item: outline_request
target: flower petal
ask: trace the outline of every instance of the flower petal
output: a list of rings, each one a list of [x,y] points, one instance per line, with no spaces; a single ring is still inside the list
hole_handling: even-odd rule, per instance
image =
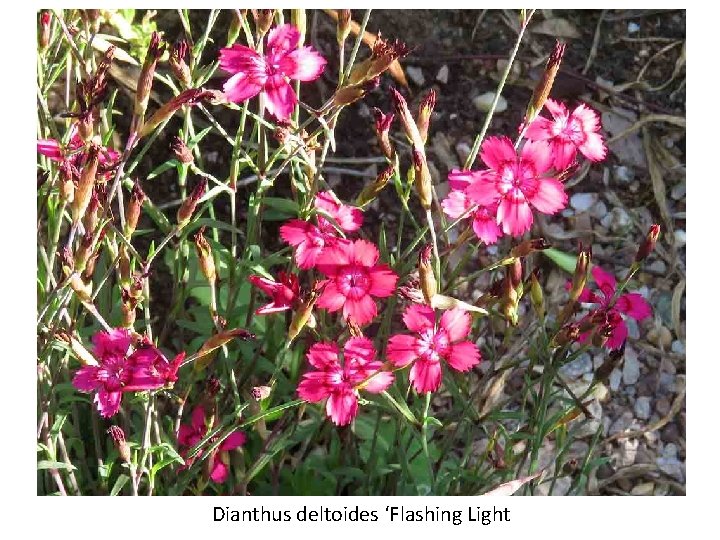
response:
[[[616,289],[616,281],[615,277],[598,266],[594,266],[591,271],[594,280],[605,296],[608,300],[613,294]]]
[[[597,133],[588,133],[585,140],[578,148],[583,155],[588,159],[595,162],[603,160],[607,154],[607,148],[601,135]]]
[[[573,142],[564,140],[558,136],[556,139],[552,141],[553,165],[557,171],[563,170],[571,164],[577,153],[577,148]]]
[[[279,120],[287,120],[292,112],[297,102],[297,97],[294,91],[290,85],[280,73],[267,78],[264,86],[264,90],[267,97],[266,107],[268,112],[274,116]]]
[[[496,216],[481,216],[481,212],[475,212],[472,225],[473,230],[479,239],[487,245],[491,245],[497,242],[498,238],[503,235],[502,229],[498,226]]]
[[[499,199],[501,195],[497,187],[497,174],[493,173],[484,173],[480,179],[467,187],[464,193],[472,202],[481,206],[488,206],[492,205]]]
[[[234,103],[241,103],[259,94],[263,87],[264,81],[251,79],[246,73],[237,73],[228,79],[223,85],[223,91],[227,100]]]
[[[357,324],[361,326],[370,322],[374,319],[377,314],[377,305],[370,295],[366,295],[358,299],[347,298],[343,307],[343,315],[345,319],[351,319]]]
[[[404,367],[414,361],[418,357],[417,348],[417,337],[405,334],[398,334],[390,337],[387,344],[386,355],[389,361],[397,367]]]
[[[525,137],[531,141],[544,140],[550,139],[554,136],[552,132],[553,122],[546,118],[539,116],[532,122],[525,133]]]
[[[394,382],[394,374],[387,371],[380,371],[374,370],[374,376],[372,373],[368,374],[373,376],[364,384],[363,389],[371,393],[379,393],[384,391]]]
[[[459,308],[454,308],[444,312],[440,320],[440,327],[446,331],[451,342],[455,342],[463,339],[469,334],[471,326],[471,318],[469,313]]]
[[[348,390],[344,390],[331,393],[326,405],[326,410],[327,414],[336,425],[341,426],[349,424],[357,414],[358,405],[357,398],[354,391]]]
[[[307,46],[295,50],[287,54],[280,60],[279,69],[289,78],[305,82],[315,80],[322,74],[327,62],[314,48]]]
[[[318,307],[326,309],[331,312],[335,312],[342,308],[346,301],[346,297],[342,294],[341,294],[333,280],[329,280],[317,302]]]
[[[469,341],[465,341],[463,342],[452,344],[449,354],[446,359],[449,365],[456,370],[462,372],[469,371],[471,368],[479,363],[481,359],[480,353],[476,345]]]
[[[606,346],[610,349],[619,349],[628,336],[628,330],[625,322],[621,320],[614,328],[611,334],[606,343]]]
[[[522,159],[527,160],[530,164],[538,176],[547,171],[553,163],[553,157],[550,146],[547,142],[539,140],[541,141],[527,141],[523,147],[521,153]]]
[[[351,253],[351,260],[366,267],[371,267],[375,265],[379,258],[379,252],[374,243],[365,240],[360,239],[353,241]]]
[[[105,390],[99,390],[96,395],[94,401],[101,416],[107,418],[115,415],[119,411],[122,397],[122,392],[118,391],[109,392]]]
[[[515,162],[517,159],[517,155],[512,143],[508,137],[488,137],[482,145],[480,155],[481,159],[488,167],[497,171],[502,167],[503,163],[510,161]]]
[[[328,342],[319,342],[311,346],[306,355],[309,363],[320,370],[325,370],[339,366],[338,357],[338,347],[336,343]]]
[[[207,429],[205,411],[202,405],[197,405],[193,410],[191,414],[191,426],[195,431],[204,435]]]
[[[214,460],[212,466],[210,473],[210,477],[214,483],[222,483],[226,480],[229,475],[229,469],[218,455],[214,457],[209,458]]]
[[[464,192],[457,190],[452,190],[442,202],[441,205],[445,214],[454,219],[458,218],[473,206]]]
[[[621,296],[620,297],[615,305],[618,310],[627,315],[639,321],[651,316],[652,314],[652,309],[643,296],[638,293],[628,293]]]
[[[533,217],[531,209],[528,203],[524,201],[519,201],[515,202],[508,198],[504,198],[499,204],[497,214],[497,219],[498,223],[502,224],[503,232],[514,236],[520,236],[531,228],[533,221]]]
[[[407,328],[412,332],[419,333],[427,329],[434,329],[435,323],[435,312],[430,306],[419,304],[411,304],[405,311],[403,315],[403,320]]]
[[[80,368],[75,374],[72,381],[72,385],[77,389],[83,392],[91,392],[102,387],[102,383],[98,379],[98,371],[99,367],[88,365]]]
[[[560,102],[556,101],[552,99],[547,99],[544,105],[546,109],[550,112],[554,119],[558,119],[563,118],[568,116],[568,110],[566,106]]]
[[[568,199],[563,184],[555,178],[543,177],[538,178],[537,191],[529,198],[529,202],[539,211],[545,214],[553,214],[565,208]]]
[[[228,451],[233,450],[241,446],[245,443],[247,437],[243,432],[238,430],[233,432],[220,444],[219,449],[221,451]]]
[[[479,180],[482,176],[481,172],[477,171],[453,169],[448,175],[448,181],[450,189],[463,191],[471,184]]]
[[[275,27],[267,34],[267,44],[268,54],[275,53],[289,52],[297,48],[301,35],[298,29],[293,24],[283,24]]]
[[[368,293],[373,296],[380,298],[388,297],[392,295],[395,289],[398,279],[398,275],[394,272],[386,265],[379,265],[369,270],[368,272],[371,282],[370,288],[368,289]]]
[[[315,403],[321,401],[330,395],[332,387],[327,384],[327,373],[314,371],[305,374],[299,384],[297,390],[299,397],[304,400]]]
[[[433,392],[439,388],[442,378],[442,372],[440,363],[436,361],[429,361],[421,359],[413,364],[410,372],[409,379],[418,393]]]

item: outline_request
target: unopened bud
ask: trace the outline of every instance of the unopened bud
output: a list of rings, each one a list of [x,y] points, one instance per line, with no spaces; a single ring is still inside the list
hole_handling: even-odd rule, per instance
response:
[[[520,258],[516,258],[512,264],[508,266],[508,277],[511,285],[516,291],[522,283],[522,279],[523,271],[522,261]]]
[[[394,166],[391,165],[379,173],[376,179],[364,188],[363,190],[358,196],[356,200],[356,205],[361,207],[368,204],[374,200],[385,187],[394,174]]]
[[[511,249],[511,257],[517,257],[515,258],[525,257],[531,253],[542,250],[548,249],[551,245],[543,238],[526,240]]]
[[[390,129],[396,115],[390,113],[386,115],[378,108],[373,108],[376,136],[377,134],[378,143],[383,154],[387,159],[391,160],[393,159],[394,151],[389,138]]]
[[[192,80],[190,70],[185,60],[188,49],[187,41],[183,39],[174,44],[170,52],[169,60],[168,61],[175,76],[180,82],[184,89],[190,88],[192,85]]]
[[[97,360],[73,334],[61,330],[56,333],[57,338],[69,345],[72,352],[79,362],[83,365],[97,366],[98,364]]]
[[[607,323],[597,328],[595,332],[592,337],[592,342],[593,346],[598,347],[603,347],[608,340],[611,336],[614,329],[612,325]]]
[[[338,10],[337,28],[336,33],[337,41],[341,47],[349,35],[351,28],[351,10],[347,9]]]
[[[138,299],[133,297],[129,289],[123,287],[121,290],[121,318],[122,326],[126,328],[133,328],[136,318],[136,310],[138,303]]]
[[[60,197],[65,203],[69,204],[73,202],[75,194],[76,189],[75,184],[72,180],[71,175],[66,173],[65,171],[61,171],[59,178],[60,185],[59,190]]]
[[[136,180],[133,187],[130,197],[127,204],[126,213],[126,220],[124,234],[129,239],[136,229],[146,196],[140,186],[139,181]]]
[[[93,189],[88,207],[82,219],[83,227],[86,232],[94,233],[98,223],[100,204],[100,200],[98,194],[97,189]]]
[[[74,267],[76,271],[80,273],[84,271],[88,260],[92,252],[94,246],[93,243],[94,236],[92,231],[86,231],[80,240],[78,247],[75,252],[74,257]]]
[[[215,282],[216,278],[216,270],[211,248],[204,236],[205,227],[203,226],[198,231],[194,238],[198,257],[201,270],[206,279],[210,282]]]
[[[531,302],[536,313],[541,320],[545,317],[544,297],[542,288],[539,282],[538,275],[539,271],[536,268],[531,274],[530,278],[531,282],[530,289],[530,294]]]
[[[131,284],[132,273],[131,264],[127,246],[123,243],[121,243],[118,250],[118,266],[119,282],[122,287],[127,287]]]
[[[43,11],[40,15],[40,23],[39,46],[41,51],[46,50],[49,44],[50,39],[51,21],[51,15],[49,11]]]
[[[569,324],[560,329],[554,338],[553,337],[552,345],[556,347],[561,347],[576,342],[580,335],[580,330],[577,324]]]
[[[91,296],[92,292],[92,282],[84,282],[78,273],[75,272],[71,275],[69,283],[71,288],[82,302],[91,303],[93,298]]]
[[[394,42],[390,42],[382,38],[379,32],[373,45],[371,57],[357,64],[353,68],[348,79],[349,84],[353,85],[358,84],[364,81],[378,77],[390,67],[398,58],[406,56],[409,52],[409,48],[403,43],[397,40]]]
[[[430,305],[434,296],[437,294],[437,283],[432,266],[432,244],[427,244],[420,250],[418,267],[420,286],[426,304]]]
[[[252,388],[251,393],[252,397],[257,401],[262,401],[268,398],[270,395],[272,388],[268,386],[257,386]]]
[[[125,463],[130,464],[131,462],[131,454],[130,449],[126,441],[124,432],[119,426],[111,426],[107,432],[111,437],[120,457]]]
[[[524,122],[525,126],[529,125],[537,116],[542,109],[550,93],[561,62],[564,54],[566,45],[560,41],[556,41],[554,48],[549,58],[543,75],[536,86],[532,97],[527,109]]]
[[[177,213],[178,228],[181,228],[188,224],[194,212],[199,201],[205,193],[207,184],[207,180],[203,178],[195,187],[188,197],[183,201]]]
[[[344,106],[349,105],[361,99],[369,92],[375,89],[379,84],[379,76],[356,85],[345,86],[338,89],[333,97],[333,104],[336,106]]]
[[[176,136],[172,136],[170,144],[170,148],[176,159],[181,163],[186,164],[191,164],[194,160],[192,152],[188,147],[183,140]]]
[[[427,138],[431,116],[436,104],[436,93],[434,89],[431,89],[421,102],[419,107],[417,119],[417,127],[424,144],[427,142]]]
[[[570,293],[570,299],[571,303],[575,303],[580,296],[585,286],[592,257],[591,247],[585,248],[584,249],[581,244],[577,260]]]
[[[164,51],[164,45],[162,44],[160,34],[153,32],[138,81],[134,107],[134,114],[141,122],[148,104],[157,62]]]
[[[413,147],[413,158],[416,190],[422,207],[426,210],[430,210],[432,203],[432,183],[429,169],[424,152],[421,152],[417,147]]]
[[[88,155],[87,160],[80,175],[78,184],[71,207],[72,221],[74,225],[78,224],[85,213],[91,199],[99,163],[98,154],[98,148],[92,145],[88,151]]]
[[[638,250],[634,259],[636,263],[642,262],[654,249],[660,233],[660,225],[654,223],[650,228],[645,239]]]
[[[391,94],[394,104],[396,113],[399,118],[406,135],[411,144],[424,152],[424,142],[421,136],[416,123],[411,114],[405,99],[395,88],[391,89]]]
[[[468,303],[464,301],[448,296],[440,294],[435,294],[432,299],[431,306],[434,309],[446,310],[450,309],[459,308],[465,311],[486,315],[489,313],[485,309]]]
[[[252,12],[255,22],[257,35],[261,38],[267,33],[272,25],[275,12],[275,9],[253,9]]]
[[[311,316],[315,304],[319,298],[325,285],[316,282],[313,287],[307,298],[302,302],[294,315],[288,330],[288,344],[293,341],[307,324]]]
[[[193,105],[199,103],[200,101],[209,99],[214,96],[214,92],[209,90],[193,88],[184,91],[159,108],[143,125],[139,133],[139,137],[144,137],[153,131],[156,127],[169,118],[184,105]]]

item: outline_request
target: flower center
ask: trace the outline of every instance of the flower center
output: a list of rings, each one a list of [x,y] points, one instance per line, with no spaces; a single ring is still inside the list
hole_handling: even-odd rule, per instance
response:
[[[446,332],[442,329],[436,332],[434,329],[426,329],[420,332],[417,348],[418,355],[426,361],[438,362],[439,360],[447,355],[449,349],[450,343]]]
[[[370,287],[370,280],[367,271],[364,267],[355,265],[349,265],[338,275],[338,287],[341,293],[348,298],[356,300],[366,295]]]

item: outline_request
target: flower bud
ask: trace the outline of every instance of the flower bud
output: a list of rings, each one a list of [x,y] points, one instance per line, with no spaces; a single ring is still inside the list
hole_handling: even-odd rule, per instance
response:
[[[132,277],[131,264],[127,246],[123,243],[121,243],[118,250],[118,266],[119,284],[123,287],[129,287]]]
[[[135,99],[134,110],[134,114],[141,122],[147,109],[155,71],[158,60],[164,51],[164,45],[162,44],[160,34],[153,32],[138,81]]]
[[[207,184],[207,180],[203,178],[195,187],[188,197],[183,201],[177,213],[177,220],[179,229],[188,224],[194,212],[199,201],[205,193]]]
[[[308,296],[300,305],[298,309],[294,315],[288,330],[288,344],[290,344],[299,334],[307,324],[311,316],[315,304],[319,298],[325,286],[325,283],[316,282]]]
[[[354,85],[378,77],[390,67],[398,58],[406,56],[409,52],[409,48],[403,43],[397,40],[392,43],[383,39],[379,32],[378,34],[370,58],[356,64],[353,68],[348,79],[349,84]]]
[[[129,239],[136,229],[140,214],[141,214],[142,206],[146,198],[146,196],[140,186],[139,181],[135,181],[126,209],[126,220],[124,234]]]
[[[251,393],[252,397],[257,401],[263,401],[269,397],[272,390],[272,388],[268,386],[257,386],[252,388]]]
[[[56,337],[70,346],[70,348],[77,360],[83,365],[97,366],[98,364],[96,359],[74,335],[62,330],[56,332]]]
[[[216,270],[211,248],[204,236],[205,227],[203,225],[194,237],[199,262],[202,273],[209,282],[214,283],[216,279]]]
[[[181,163],[185,164],[189,164],[193,162],[194,158],[192,152],[188,147],[183,140],[176,136],[172,136],[170,144],[170,148],[176,159]]]
[[[257,35],[261,38],[267,33],[272,25],[275,12],[275,9],[253,9],[252,12],[255,22]]]
[[[426,144],[431,116],[436,104],[436,93],[434,89],[431,89],[421,102],[419,107],[417,119],[417,127],[423,142]]]
[[[121,316],[122,326],[125,328],[133,328],[136,318],[136,310],[139,300],[132,295],[129,289],[122,287],[121,290]]]
[[[387,159],[391,160],[393,159],[394,151],[389,138],[389,132],[395,117],[395,115],[391,113],[385,115],[379,108],[373,108],[376,136],[377,134],[378,143],[383,154]]]
[[[342,9],[338,11],[337,28],[336,33],[337,41],[340,46],[342,46],[346,40],[350,33],[351,29],[351,9]]]
[[[59,193],[61,200],[68,204],[73,203],[76,188],[69,171],[61,170],[59,177],[60,186],[59,187]]]
[[[636,253],[634,261],[638,263],[642,262],[654,249],[660,233],[660,225],[654,223],[650,228],[643,242]]]
[[[603,347],[612,334],[614,329],[610,323],[606,323],[598,327],[594,333],[592,337],[592,342],[593,346],[598,347]]]
[[[299,46],[303,44],[307,29],[307,17],[305,9],[291,9],[291,24],[297,28],[300,34]]]
[[[98,149],[95,145],[89,147],[87,160],[80,175],[78,184],[71,206],[72,221],[74,225],[77,225],[83,217],[91,199],[97,173],[99,160],[98,155]]]
[[[517,257],[515,258],[525,257],[531,253],[542,250],[548,249],[551,245],[543,238],[526,240],[511,249],[511,257]]]
[[[432,183],[430,173],[425,154],[413,146],[413,157],[415,177],[415,185],[421,205],[425,210],[430,210],[432,203]]]
[[[39,47],[41,51],[46,50],[49,44],[50,39],[51,23],[51,15],[49,11],[43,11],[40,15],[40,24]]]
[[[397,295],[398,297],[411,302],[421,304],[425,303],[424,295],[420,289],[419,278],[413,275],[406,281],[405,285],[399,286],[397,289]]]
[[[391,165],[379,173],[376,179],[364,188],[363,190],[358,196],[356,200],[356,206],[361,207],[368,204],[374,200],[385,187],[388,183],[390,179],[394,174],[395,170],[393,165]]]
[[[424,143],[416,124],[410,112],[405,99],[395,88],[391,89],[391,94],[394,104],[396,113],[399,118],[406,135],[411,144],[424,153]]]
[[[376,77],[355,85],[344,86],[338,89],[333,97],[333,102],[334,106],[344,106],[349,105],[361,99],[369,92],[375,89],[379,84],[379,77]]]
[[[73,272],[70,277],[69,283],[71,288],[82,302],[91,303],[92,301],[92,282],[84,282],[80,276],[77,272]]]
[[[581,244],[579,254],[577,260],[570,293],[570,299],[571,303],[576,302],[584,289],[587,279],[588,272],[592,258],[591,246],[584,249]]]
[[[432,266],[432,244],[427,244],[420,250],[418,267],[420,286],[426,304],[430,305],[434,296],[437,294],[437,284]]]
[[[86,232],[94,233],[97,226],[99,217],[100,201],[97,189],[92,190],[90,202],[82,219],[83,227]]]
[[[531,274],[530,296],[533,307],[537,315],[540,319],[544,319],[545,315],[544,298],[543,291],[538,278],[539,270],[535,269]]]
[[[212,336],[205,341],[196,355],[194,367],[195,371],[200,371],[209,365],[213,360],[218,349],[222,347],[234,339],[240,339],[245,341],[253,339],[256,337],[253,333],[241,328],[237,328],[230,330],[224,330]]]
[[[214,92],[209,90],[193,88],[184,91],[159,108],[143,125],[139,133],[139,137],[144,137],[153,131],[156,127],[169,118],[179,109],[185,105],[193,105],[203,100],[207,100],[214,96]]]
[[[131,462],[131,454],[130,449],[126,441],[124,432],[119,426],[111,426],[106,433],[110,434],[116,448],[121,458],[125,463],[130,464]]]
[[[580,330],[577,324],[569,324],[560,329],[552,341],[552,346],[559,347],[567,345],[574,342],[579,338],[580,334]]]
[[[508,266],[508,278],[513,289],[517,290],[522,283],[523,268],[521,258],[516,258],[512,264]]]
[[[434,309],[449,310],[447,309],[459,308],[471,312],[487,315],[489,313],[485,309],[452,297],[444,295],[438,293],[433,296],[430,306]]]
[[[91,254],[94,247],[93,240],[94,236],[92,231],[86,230],[85,234],[81,237],[78,247],[75,252],[74,257],[74,268],[76,272],[81,273],[85,270],[87,262]]]
[[[560,41],[556,41],[554,48],[549,58],[543,75],[535,88],[534,92],[527,109],[524,121],[524,126],[528,126],[537,116],[542,109],[550,93],[561,62],[564,54],[566,45]]]
[[[185,90],[192,86],[192,80],[190,70],[185,60],[188,49],[187,41],[183,39],[175,43],[172,47],[168,62],[176,78],[180,81],[181,85]]]

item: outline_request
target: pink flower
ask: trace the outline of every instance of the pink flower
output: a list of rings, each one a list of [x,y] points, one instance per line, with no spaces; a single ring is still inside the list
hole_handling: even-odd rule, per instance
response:
[[[451,190],[447,197],[441,203],[445,214],[454,219],[458,219],[474,206],[465,192],[468,186],[475,181],[475,173],[468,171],[453,170],[448,176]],[[487,206],[478,206],[469,215],[472,219],[473,230],[479,239],[487,245],[494,244],[503,233],[497,222],[497,202]]]
[[[266,104],[267,110],[279,120],[287,120],[297,102],[297,98],[292,87],[288,82],[288,78],[305,82],[317,79],[323,71],[327,61],[310,46],[298,48],[301,32],[291,24],[283,24],[269,31],[264,57],[249,47],[237,44],[220,50],[220,67],[226,71],[234,74],[226,82],[223,87],[227,99],[233,102],[243,102],[263,92],[267,99]]]
[[[324,342],[314,344],[307,353],[307,359],[315,369],[304,374],[298,388],[298,393],[301,398],[310,402],[319,402],[327,398],[326,409],[327,416],[338,426],[349,424],[357,414],[358,404],[358,390],[362,388],[371,393],[380,393],[392,384],[394,377],[391,372],[382,371],[383,363],[376,359],[376,352],[371,341],[363,337],[356,337],[348,340],[343,349],[343,362],[339,361],[339,349],[337,344]]]
[[[567,198],[563,184],[555,178],[542,176],[550,168],[553,157],[548,144],[544,141],[526,142],[518,156],[508,137],[490,137],[482,144],[481,159],[491,169],[480,171],[472,171],[468,173],[471,182],[464,193],[475,203],[481,206],[489,206],[497,202],[497,223],[501,225],[504,233],[519,236],[529,230],[533,222],[532,206],[541,213],[554,214],[566,206]]]
[[[359,239],[352,242],[337,245],[322,252],[317,262],[318,269],[329,277],[317,305],[332,312],[342,309],[344,318],[351,319],[358,325],[363,325],[373,320],[377,313],[377,307],[372,297],[383,298],[392,296],[398,277],[387,265],[382,264],[378,265],[379,253],[375,245],[367,241]]]
[[[280,235],[283,240],[296,248],[294,258],[299,268],[304,269],[308,269],[314,267],[317,263],[319,257],[325,248],[347,241],[336,236],[333,228],[331,231],[321,229],[309,222],[297,219],[289,221],[280,228]]]
[[[645,299],[639,293],[627,293],[620,296],[615,303],[611,304],[617,285],[614,277],[596,265],[591,271],[592,276],[599,289],[599,295],[585,287],[578,299],[579,302],[596,304],[599,306],[582,320],[601,321],[613,330],[606,343],[607,347],[611,349],[619,349],[628,336],[628,330],[622,315],[631,317],[639,322],[652,315],[652,309]],[[583,342],[588,339],[590,332],[580,334],[579,341]]]
[[[469,314],[462,309],[456,308],[445,311],[437,325],[435,311],[427,305],[412,304],[405,311],[403,318],[407,328],[416,335],[397,334],[389,338],[386,357],[397,367],[401,368],[413,363],[409,378],[415,389],[419,393],[434,392],[440,387],[442,377],[441,360],[445,361],[454,369],[461,372],[466,372],[481,361],[480,352],[475,344],[466,340],[471,328],[471,319]]]
[[[248,279],[252,284],[260,289],[272,298],[272,302],[261,307],[254,312],[258,315],[262,315],[280,312],[291,309],[299,298],[300,290],[297,275],[280,271],[278,273],[278,282],[256,275],[249,276]]]
[[[527,130],[526,137],[534,141],[548,141],[551,145],[555,169],[559,171],[566,168],[573,160],[578,150],[587,158],[592,161],[599,161],[605,158],[607,151],[602,136],[598,133],[601,127],[599,118],[596,112],[584,104],[580,104],[570,113],[565,105],[550,99],[545,102],[546,109],[551,113],[553,120],[538,116],[531,124]]]
[[[85,365],[76,372],[72,384],[82,392],[97,392],[94,401],[102,417],[110,417],[117,413],[120,407],[123,392],[145,391],[159,389],[177,380],[177,370],[184,356],[183,352],[170,362],[152,344],[142,340],[136,347],[132,347],[132,338],[128,329],[115,329],[110,332],[98,332],[93,337],[94,353],[99,365]]]
[[[70,129],[71,133],[69,142],[64,146],[58,141],[54,139],[41,139],[37,140],[37,152],[55,162],[75,176],[79,176],[80,172],[85,162],[87,155],[85,144],[78,131],[77,124],[73,124]],[[109,171],[119,159],[120,154],[112,148],[100,147],[98,154],[98,158],[101,171],[105,172],[100,174],[107,178]]]
[[[240,431],[233,431],[208,458],[210,465],[210,478],[216,483],[222,483],[227,479],[229,472],[228,466],[229,460],[228,452],[242,446],[246,440],[246,435]],[[180,426],[178,433],[178,444],[186,449],[180,453],[184,457],[190,449],[196,446],[207,434],[209,429],[206,423],[206,415],[203,407],[199,405],[192,410],[190,425],[184,424]],[[202,450],[191,459],[186,459],[185,467],[189,467],[193,461],[202,455]],[[217,437],[208,440],[208,445],[213,444]]]
[[[321,210],[328,214],[344,232],[355,232],[362,226],[363,220],[362,211],[358,208],[342,204],[330,191],[317,193],[315,204],[316,209]],[[333,231],[333,226],[328,220],[318,213],[317,219],[320,229],[327,231]]]

